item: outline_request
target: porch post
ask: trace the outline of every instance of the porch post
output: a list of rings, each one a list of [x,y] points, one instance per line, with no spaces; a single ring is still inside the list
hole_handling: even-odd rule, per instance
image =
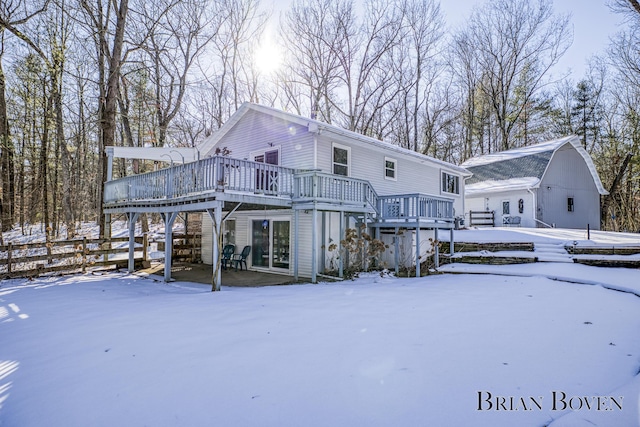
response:
[[[293,225],[294,229],[293,244],[293,268],[294,280],[297,281],[299,276],[298,269],[299,249],[298,251],[299,245],[299,210],[294,208],[293,215],[293,220],[294,224]]]
[[[311,225],[312,231],[312,250],[311,257],[312,255],[311,266],[311,282],[316,284],[317,278],[317,210],[314,205],[312,212],[312,227]]]
[[[434,251],[434,265],[436,269],[439,268],[439,252],[438,233],[438,229],[436,226],[435,231],[434,246],[435,244]]]
[[[417,223],[415,235],[416,237],[416,277],[420,277],[420,227]]]
[[[164,281],[168,283],[171,279],[172,251],[172,227],[174,222],[178,215],[178,212],[169,212],[162,215],[165,221],[165,250],[164,273]]]
[[[212,261],[213,265],[212,278],[212,291],[220,291],[221,281],[221,247],[222,241],[221,236],[222,214],[222,205],[218,205],[212,209],[206,209],[213,223],[212,232]]]
[[[128,272],[130,273],[134,272],[134,265],[135,243],[135,225],[137,220],[139,216],[139,213],[134,213],[132,212],[128,214],[129,226],[129,237],[128,268]]]

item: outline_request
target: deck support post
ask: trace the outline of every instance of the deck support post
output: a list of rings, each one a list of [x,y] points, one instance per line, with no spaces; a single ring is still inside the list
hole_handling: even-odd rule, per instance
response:
[[[135,267],[134,261],[135,249],[135,228],[136,222],[139,216],[139,213],[134,213],[132,212],[128,214],[129,239],[128,266],[128,272],[133,274]]]
[[[399,230],[397,226],[395,227],[394,244],[394,253],[395,273],[396,277],[398,277],[399,271],[399,237],[398,232]]]
[[[172,227],[174,222],[178,215],[178,212],[168,212],[162,215],[165,223],[165,249],[164,272],[164,281],[167,282],[171,281],[172,250],[173,246],[172,237]]]
[[[417,223],[415,235],[416,241],[416,277],[420,277],[420,225],[418,224]]]
[[[436,269],[439,268],[439,249],[438,232],[438,228],[436,227],[434,231],[435,234],[434,239],[434,266]]]
[[[111,181],[113,178],[113,170],[114,150],[114,146],[106,146],[105,150],[107,157],[107,172],[106,181]],[[104,236],[100,236],[106,239],[111,239],[112,235],[111,224],[111,214],[105,214],[105,221]],[[106,253],[103,261],[107,261],[108,256]],[[104,200],[104,193],[102,196]]]
[[[293,240],[293,270],[294,280],[298,282],[299,274],[299,265],[298,267],[299,253],[299,210],[294,208],[293,215],[293,229],[294,227],[293,235],[294,233]]]
[[[345,212],[339,212],[339,225],[338,248],[338,265],[339,273],[338,271],[339,278],[344,278],[344,265],[342,253],[343,251],[342,245],[342,241],[345,237]]]
[[[322,224],[321,229],[321,247],[320,245],[321,253],[319,271],[323,273],[326,271],[326,260],[327,246],[326,217],[327,219],[326,211],[322,211],[321,216],[321,220]]]
[[[222,221],[222,206],[221,204],[211,209],[206,209],[213,223],[212,232],[212,262],[213,266],[212,277],[212,291],[220,291],[221,283],[221,259],[222,235],[221,231]]]
[[[454,228],[451,228],[450,231],[450,254],[453,258],[454,252],[455,254],[454,241]]]
[[[317,271],[318,267],[317,258],[317,209],[315,206],[312,210],[312,250],[311,257],[312,255],[311,264],[311,282],[316,284],[317,278]]]

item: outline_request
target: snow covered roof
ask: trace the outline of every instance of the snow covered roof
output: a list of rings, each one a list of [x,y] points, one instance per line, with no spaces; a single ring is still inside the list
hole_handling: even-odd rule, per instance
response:
[[[320,121],[290,113],[274,108],[252,103],[244,102],[241,106],[220,129],[205,140],[197,147],[202,157],[210,156],[218,142],[234,127],[247,112],[251,110],[259,112],[307,127],[312,132],[328,132],[348,138],[353,141],[364,143],[372,146],[432,163],[456,172],[464,176],[470,176],[471,174],[467,169],[405,148],[332,125]]]
[[[532,188],[537,188],[541,182],[539,178],[535,177],[523,177],[519,178],[514,178],[503,180],[488,180],[471,184],[467,184],[465,188],[465,195],[469,196],[473,196],[481,194],[517,190],[526,190]]]
[[[474,174],[466,182],[466,193],[469,194],[469,188],[477,184],[489,181],[498,182],[506,182],[499,187],[511,186],[514,179],[523,178],[533,178],[541,180],[552,158],[559,149],[567,144],[571,145],[583,158],[592,176],[599,193],[603,195],[608,194],[601,182],[592,159],[582,146],[578,136],[572,136],[557,139],[534,145],[486,155],[470,159],[461,165]],[[489,191],[489,187],[485,184],[483,192]]]

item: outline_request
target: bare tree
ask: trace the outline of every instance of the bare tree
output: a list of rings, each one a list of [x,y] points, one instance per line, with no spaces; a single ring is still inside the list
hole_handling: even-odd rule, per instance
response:
[[[0,187],[3,191],[0,200],[0,216],[1,230],[6,231],[12,228],[14,218],[15,176],[15,171],[13,158],[14,154],[14,146],[10,136],[6,99],[6,79],[2,66],[2,62],[5,50],[5,29],[21,39],[25,36],[16,28],[23,25],[36,16],[46,11],[49,0],[37,2],[28,2],[21,0],[5,0],[0,5],[0,151]]]
[[[189,73],[194,62],[204,50],[214,34],[206,34],[209,27],[209,20],[206,6],[207,2],[203,0],[189,0],[176,2],[172,1],[160,8],[164,13],[147,21],[146,31],[148,35],[142,49],[144,53],[141,64],[149,68],[149,75],[154,94],[153,105],[155,109],[157,131],[156,146],[164,146],[166,142],[168,126],[180,109],[187,89]],[[156,10],[158,6],[156,1],[151,9]],[[146,14],[153,17],[151,10]]]
[[[466,27],[461,31],[468,32],[468,40],[473,41],[474,53],[483,73],[482,88],[489,99],[492,113],[499,132],[499,148],[505,150],[511,148],[512,133],[524,110],[537,92],[545,83],[545,77],[571,43],[572,35],[568,25],[568,16],[554,16],[551,0],[496,0],[474,10]],[[521,91],[516,100],[516,89]]]

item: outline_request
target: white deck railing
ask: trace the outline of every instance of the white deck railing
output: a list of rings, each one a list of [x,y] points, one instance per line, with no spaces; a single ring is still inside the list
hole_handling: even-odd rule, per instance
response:
[[[454,222],[453,199],[439,197],[422,194],[410,194],[378,196],[371,184],[365,180],[348,177],[317,171],[297,171],[290,168],[220,156],[217,156],[153,172],[136,175],[106,182],[104,190],[104,202],[116,204],[135,201],[173,199],[211,192],[232,191],[287,198],[296,203],[315,202],[339,205],[349,205],[375,213],[378,219],[383,222],[401,221],[405,222],[422,220]]]
[[[293,169],[262,163],[219,156],[215,156],[197,161],[153,172],[136,175],[106,182],[104,192],[104,199],[105,203],[145,200],[170,199],[201,193],[226,190],[278,196],[291,196],[293,192]]]
[[[294,189],[293,200],[297,202],[312,201],[338,204],[357,205],[361,207],[365,207],[370,206],[372,211],[376,210],[377,206],[376,202],[377,198],[377,194],[369,182],[364,180],[326,173],[318,171],[298,172],[294,178]]]
[[[454,214],[453,199],[439,197],[417,193],[413,194],[383,196],[378,196],[378,211],[382,221],[399,221],[408,222],[421,220],[454,222]]]

